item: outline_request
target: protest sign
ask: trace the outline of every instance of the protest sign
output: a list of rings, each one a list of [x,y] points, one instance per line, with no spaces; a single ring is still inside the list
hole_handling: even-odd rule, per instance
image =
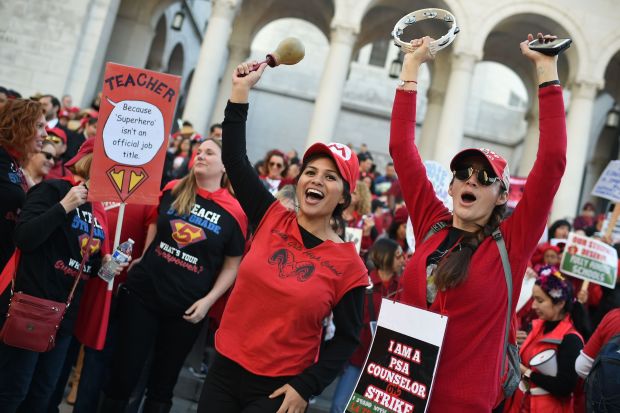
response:
[[[609,163],[598,180],[592,192],[592,195],[610,200],[616,203],[620,202],[620,160],[614,160]]]
[[[361,228],[347,227],[345,229],[345,242],[353,242],[355,246],[358,253],[359,254],[361,250],[361,242],[363,234],[363,230]]]
[[[383,298],[377,325],[377,330],[361,374],[347,406],[347,412],[356,413],[402,413],[425,412],[431,396],[432,385],[440,354],[448,318],[435,313],[389,300]]]
[[[440,199],[448,209],[452,210],[452,198],[448,195],[448,190],[452,177],[452,173],[446,168],[436,161],[424,161],[427,176],[432,185],[438,199]]]
[[[508,208],[514,209],[523,196],[525,184],[526,182],[526,178],[514,177],[510,176],[510,182],[509,191],[507,205]]]
[[[175,108],[180,86],[180,77],[112,63],[107,63],[105,72],[92,167],[89,201],[115,201],[124,203],[157,204],[160,190],[160,186],[167,147],[168,135],[171,128]]]
[[[561,272],[583,280],[595,283],[613,289],[616,282],[618,262],[617,252],[614,248],[600,241],[587,237],[578,235],[574,233],[570,233],[564,251],[560,267]]]

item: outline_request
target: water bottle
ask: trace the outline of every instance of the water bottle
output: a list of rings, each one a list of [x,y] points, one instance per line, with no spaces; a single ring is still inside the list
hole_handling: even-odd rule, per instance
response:
[[[131,256],[133,246],[134,242],[130,237],[128,240],[119,245],[113,253],[111,259],[106,264],[102,265],[98,273],[98,276],[107,282],[111,281],[115,277],[115,272],[119,265],[123,263],[128,262]]]

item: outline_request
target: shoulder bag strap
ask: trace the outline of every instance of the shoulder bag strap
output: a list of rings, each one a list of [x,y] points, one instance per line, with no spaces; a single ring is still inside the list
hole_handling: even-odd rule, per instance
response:
[[[371,288],[367,288],[366,291],[367,302],[370,320],[372,323],[372,321],[376,321],[376,312],[375,312],[373,296],[374,292],[374,286]]]
[[[83,256],[80,264],[79,271],[75,279],[72,287],[69,294],[66,304],[68,309],[73,298],[75,290],[81,278],[83,271],[84,266],[90,257],[91,245],[94,238],[93,234],[94,234],[95,221],[94,210],[92,214],[92,219],[90,231],[88,241],[86,245],[85,249],[82,253]]]
[[[504,342],[501,368],[504,369],[506,355],[508,346],[508,339],[511,323],[512,293],[512,276],[509,258],[504,240],[499,228],[494,231],[492,235],[496,242],[499,251],[503,266],[507,289],[508,306],[506,314],[506,325],[504,337]]]

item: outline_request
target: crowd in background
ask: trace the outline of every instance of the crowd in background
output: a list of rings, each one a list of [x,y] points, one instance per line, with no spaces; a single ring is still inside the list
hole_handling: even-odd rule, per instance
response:
[[[610,243],[620,252],[620,245],[603,236],[604,211],[598,211],[592,202],[586,202],[579,216],[550,223],[530,264],[526,274],[532,294],[526,298],[514,320],[514,337],[528,357],[542,349],[535,338],[557,330],[558,322],[567,324],[558,339],[557,368],[552,372],[544,372],[528,365],[521,371],[528,379],[529,389],[521,388],[521,397],[536,388],[563,400],[566,411],[585,412],[584,382],[598,353],[609,339],[620,332],[620,288],[605,288],[593,283],[584,289],[581,280],[562,274],[559,265],[568,234],[572,231]],[[360,255],[369,270],[370,284],[364,306],[364,323],[359,347],[341,374],[334,397],[332,412],[342,412],[359,375],[372,339],[371,324],[377,319],[381,297],[393,297],[398,293],[400,274],[415,248],[415,241],[407,233],[408,214],[404,204],[398,177],[390,161],[380,171],[366,145],[357,147],[349,145],[359,158],[359,178],[349,206],[343,211],[342,217],[333,220],[332,226],[343,239],[355,241]],[[69,178],[76,174],[69,166],[84,144],[96,136],[100,96],[87,108],[76,108],[68,95],[59,100],[50,94],[32,96],[45,120],[45,132],[39,132],[40,146],[30,148],[23,139],[18,141],[1,129],[11,128],[10,111],[19,112],[18,103],[23,101],[17,92],[0,87],[0,112],[5,122],[0,125],[0,146],[6,153],[7,169],[1,172],[17,178],[24,191],[14,195],[14,202],[3,202],[2,244],[11,244],[20,218],[16,215],[26,203],[26,194],[44,180]],[[80,343],[69,332],[64,357],[56,365],[54,389],[49,391],[48,412],[58,411],[68,381],[72,390],[68,397],[78,413],[94,411],[116,343],[116,321],[124,314],[113,313],[104,350],[82,349]],[[264,158],[255,162],[254,167],[266,189],[288,209],[295,210],[298,204],[294,189],[302,163],[297,151],[288,148],[276,148],[267,152]],[[211,125],[208,136],[202,137],[189,122],[183,122],[179,130],[170,136],[161,185],[164,190],[170,183],[189,176],[201,146],[206,141],[222,139],[222,124]],[[139,259],[148,241],[149,224],[153,224],[148,207],[131,206],[126,213],[122,239],[129,237],[135,240],[134,259]],[[207,316],[212,346],[213,331],[217,328],[223,306],[222,302],[212,307]],[[118,212],[118,204],[105,205],[107,228],[113,231]],[[193,371],[203,378],[211,362],[206,351],[203,365]],[[3,267],[9,262],[14,246],[1,252]],[[505,410],[519,412],[520,398],[514,398]],[[2,286],[4,300],[9,301],[9,284],[5,275]],[[0,190],[5,191],[13,182],[3,176]],[[115,281],[115,289],[127,280],[126,272]],[[326,341],[330,336],[330,319],[325,319]],[[72,367],[76,363],[80,366],[72,376]],[[221,183],[232,193],[232,188],[225,182]],[[140,390],[135,390],[137,400],[139,405]]]

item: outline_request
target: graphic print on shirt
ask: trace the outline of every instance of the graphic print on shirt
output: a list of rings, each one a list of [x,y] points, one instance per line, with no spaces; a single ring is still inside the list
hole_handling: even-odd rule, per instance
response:
[[[292,276],[296,276],[298,282],[305,282],[311,277],[315,270],[314,264],[308,261],[296,261],[295,257],[291,251],[283,248],[276,251],[268,260],[269,264],[277,266],[279,271],[279,278],[287,278]]]
[[[82,258],[89,241],[90,231],[90,224],[94,221],[93,239],[90,244],[90,257],[96,255],[101,249],[102,243],[105,239],[103,228],[97,219],[91,212],[82,210],[78,207],[75,211],[71,226],[75,231],[80,233],[77,238]],[[74,277],[78,275],[81,261],[70,257],[68,263],[61,259],[56,261],[54,268],[62,272],[67,276]],[[88,279],[91,272],[91,265],[85,262],[81,279]]]
[[[190,224],[186,222],[181,219],[171,220],[170,223],[172,230],[172,237],[176,242],[180,249],[186,246],[206,239],[206,235],[203,229],[194,225]]]

